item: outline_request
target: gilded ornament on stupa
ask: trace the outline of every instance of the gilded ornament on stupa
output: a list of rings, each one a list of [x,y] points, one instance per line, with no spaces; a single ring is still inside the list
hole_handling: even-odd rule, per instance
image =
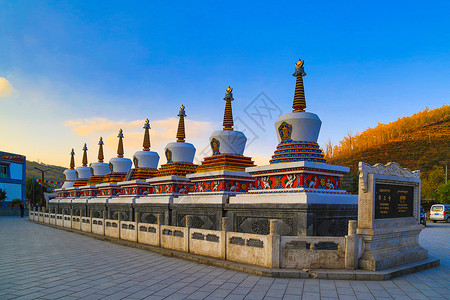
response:
[[[148,118],[146,120],[143,128],[145,129],[144,135],[143,146],[143,151],[149,151],[150,149],[150,137],[149,132],[150,126]]]
[[[123,134],[123,130],[121,129],[120,128],[119,133],[117,137],[119,138],[117,153],[118,154],[117,157],[122,158],[123,158],[124,154],[123,141],[124,136]]]
[[[70,154],[71,156],[70,165],[70,169],[74,169],[75,167],[74,155],[75,155],[74,149],[72,147],[72,150]]]
[[[234,99],[232,93],[233,89],[229,86],[226,90],[226,94],[224,99],[226,102],[223,123],[223,130],[233,130],[234,123],[233,121],[232,108],[231,103]]]
[[[177,142],[185,142],[185,127],[184,118],[187,116],[185,112],[185,108],[184,105],[181,105],[180,110],[178,116],[179,116],[179,120],[177,133],[176,138],[177,136]]]
[[[293,76],[297,78],[296,81],[295,91],[293,105],[293,112],[304,112],[306,107],[306,102],[305,98],[303,80],[303,76],[306,76],[306,73],[304,71],[304,66],[303,68],[304,62],[300,58],[297,63],[295,65],[295,71],[293,75]]]
[[[87,145],[85,142],[83,149],[82,147],[83,152],[82,165],[84,167],[86,167],[88,163],[87,157],[87,153],[88,147],[87,149]]]
[[[98,156],[98,161],[99,163],[103,163],[104,159],[103,148],[104,143],[102,137],[100,137],[100,139],[98,143],[99,147]]]

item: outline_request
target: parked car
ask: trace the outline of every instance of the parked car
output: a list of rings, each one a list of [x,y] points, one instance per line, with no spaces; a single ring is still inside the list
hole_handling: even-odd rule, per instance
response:
[[[422,206],[420,206],[420,223],[424,225],[425,227],[426,225],[426,215],[424,210]]]
[[[438,221],[445,221],[449,223],[450,221],[450,205],[444,204],[436,204],[431,207],[430,212],[430,220],[434,222],[434,223]]]

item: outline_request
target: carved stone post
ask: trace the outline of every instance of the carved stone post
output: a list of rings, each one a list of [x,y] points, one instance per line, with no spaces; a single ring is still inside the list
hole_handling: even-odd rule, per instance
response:
[[[357,225],[357,221],[355,220],[349,220],[348,225],[348,236],[354,236],[356,235]]]
[[[161,225],[161,218],[162,220],[161,216],[162,218],[161,214],[158,214],[156,215],[157,219],[157,224],[158,226]]]
[[[222,217],[222,231],[228,231],[228,217]]]
[[[279,234],[278,233],[278,220],[274,219],[270,219],[270,234],[268,237],[269,245],[266,246],[271,247],[271,254],[269,258],[270,260],[269,264],[268,264],[270,268],[279,268],[280,264],[280,243],[281,239]]]
[[[129,220],[128,221],[132,222],[133,220],[133,208],[129,208]]]
[[[190,215],[186,215],[185,218],[185,226],[188,228],[190,228],[192,224],[191,223],[191,217]]]
[[[346,241],[345,254],[345,269],[357,269],[358,265],[358,244],[359,246],[358,238],[356,235],[357,225],[357,221],[353,220],[349,220],[348,225],[348,235],[345,237]]]
[[[226,260],[226,249],[227,241],[228,223],[228,217],[222,217],[222,231],[220,235],[221,251],[220,259]]]
[[[140,213],[138,212],[136,212],[135,215],[135,222],[138,223],[139,223],[140,219],[139,221],[140,217]]]
[[[270,235],[278,235],[278,220],[274,219],[270,220]]]

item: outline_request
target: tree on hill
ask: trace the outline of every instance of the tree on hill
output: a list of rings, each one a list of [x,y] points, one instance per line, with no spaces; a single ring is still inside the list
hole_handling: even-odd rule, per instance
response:
[[[435,192],[436,196],[436,200],[443,204],[450,204],[450,182],[448,182],[448,183],[440,185],[436,190]]]
[[[440,108],[432,110],[427,109],[412,116],[398,119],[397,121],[387,124],[379,124],[374,128],[370,128],[363,132],[353,135],[349,132],[338,145],[332,145],[330,141],[325,146],[325,156],[328,163],[350,167],[352,174],[356,175],[358,171],[358,163],[362,161],[370,164],[396,162],[409,170],[421,170],[421,179],[426,180],[435,165],[438,165],[440,161],[448,159],[450,155],[450,105],[445,105]],[[423,195],[431,199],[431,192],[437,188],[437,184],[428,184],[431,182],[424,182]],[[437,180],[430,179],[432,183]]]
[[[435,165],[429,174],[426,178],[422,178],[421,187],[421,193],[422,199],[430,200],[435,199],[439,201],[437,198],[438,198],[437,190],[439,186],[444,184],[445,180],[445,175],[442,167]]]
[[[27,161],[26,172],[26,177],[29,178],[41,178],[41,172],[35,169],[35,167],[46,170],[48,170],[45,174],[45,179],[48,180],[58,182],[64,182],[64,177],[63,173],[65,169],[64,167],[39,163],[31,161]]]
[[[424,127],[438,124],[441,122],[450,122],[450,105],[445,105],[440,108],[430,110],[427,108],[420,112],[408,117],[399,118],[397,121],[386,124],[380,123],[374,128],[369,128],[363,132],[353,135],[349,132],[339,143],[333,147],[332,151],[328,150],[331,143],[327,144],[327,151],[325,153],[325,157],[327,160],[334,159],[351,155],[357,152],[372,148],[377,148],[384,144],[395,141],[402,141],[408,138],[408,134],[413,130],[415,130],[420,127]]]

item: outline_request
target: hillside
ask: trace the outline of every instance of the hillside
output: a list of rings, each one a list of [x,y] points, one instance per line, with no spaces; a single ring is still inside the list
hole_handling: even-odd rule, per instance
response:
[[[444,105],[443,107],[433,110],[427,109],[412,116],[399,119],[400,120],[387,124],[380,124],[374,128],[370,128],[363,132],[355,136],[349,135],[342,140],[338,146],[327,145],[327,149],[326,154],[328,163],[340,165],[349,166],[353,174],[357,174],[357,167],[359,160],[372,164],[378,163],[397,162],[402,166],[414,170],[421,170],[421,178],[426,178],[434,166],[439,165],[440,161],[450,158],[450,105]]]
[[[64,177],[63,172],[66,168],[58,166],[39,163],[31,161],[27,161],[26,164],[26,177],[28,178],[32,178],[32,177],[41,179],[41,173],[40,171],[35,169],[35,167],[39,168],[43,170],[48,170],[45,174],[45,180],[47,180],[59,182],[64,182]]]

